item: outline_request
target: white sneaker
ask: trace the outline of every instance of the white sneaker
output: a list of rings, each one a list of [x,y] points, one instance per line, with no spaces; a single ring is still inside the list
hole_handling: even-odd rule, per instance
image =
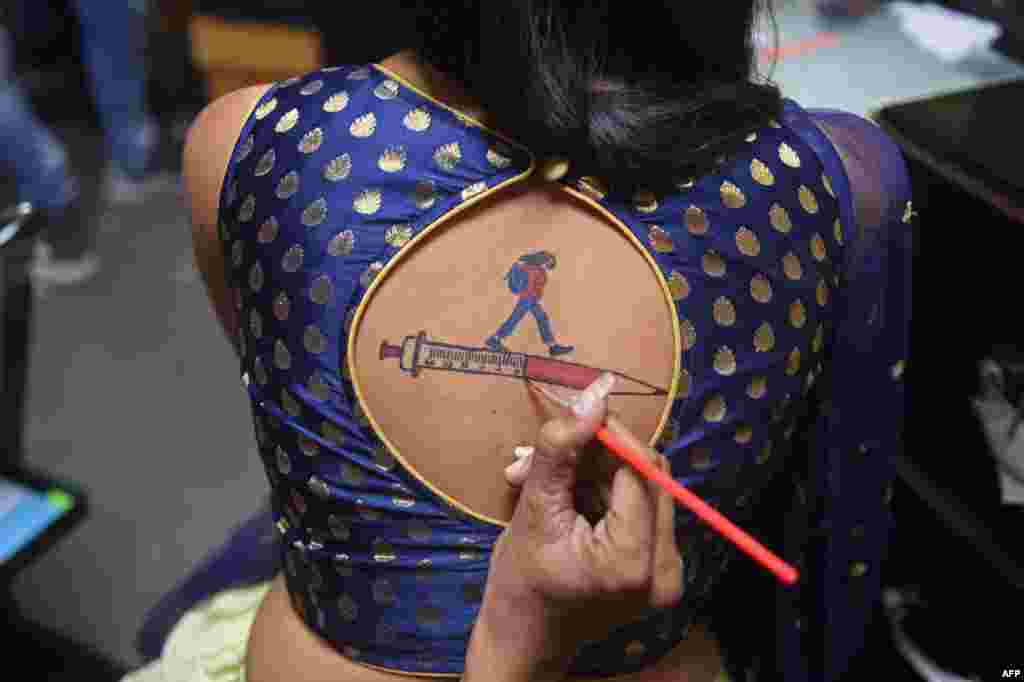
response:
[[[38,240],[35,245],[34,259],[31,268],[31,274],[34,280],[42,284],[69,285],[84,283],[96,275],[100,269],[100,257],[93,252],[89,252],[76,259],[54,259],[51,246]]]

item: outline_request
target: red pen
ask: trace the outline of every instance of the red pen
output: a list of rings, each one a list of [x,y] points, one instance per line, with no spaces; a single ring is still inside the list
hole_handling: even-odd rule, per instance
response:
[[[610,432],[607,427],[603,426],[596,433],[597,437],[611,452],[630,465],[643,476],[663,489],[736,546],[774,574],[783,584],[792,585],[800,578],[797,570],[765,547],[754,538],[661,470],[643,454],[634,451]],[[555,402],[567,407],[568,403],[542,386],[529,383]]]

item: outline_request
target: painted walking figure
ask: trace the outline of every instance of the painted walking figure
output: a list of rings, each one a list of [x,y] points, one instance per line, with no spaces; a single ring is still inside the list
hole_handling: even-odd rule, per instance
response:
[[[575,347],[556,344],[550,321],[540,302],[547,282],[547,272],[556,268],[556,259],[554,255],[544,250],[521,256],[507,274],[506,279],[511,292],[518,295],[518,301],[514,310],[493,336],[486,340],[486,346],[492,350],[508,352],[510,350],[502,344],[502,340],[512,334],[520,321],[527,313],[531,313],[537,322],[542,339],[548,346],[550,356],[558,356],[572,352]]]

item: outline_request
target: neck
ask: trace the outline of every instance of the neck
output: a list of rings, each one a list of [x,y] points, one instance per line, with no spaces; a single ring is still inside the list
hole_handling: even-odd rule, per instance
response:
[[[425,93],[454,109],[486,125],[488,117],[481,107],[457,81],[420,58],[414,49],[407,49],[396,53],[379,62],[381,66],[395,73]]]

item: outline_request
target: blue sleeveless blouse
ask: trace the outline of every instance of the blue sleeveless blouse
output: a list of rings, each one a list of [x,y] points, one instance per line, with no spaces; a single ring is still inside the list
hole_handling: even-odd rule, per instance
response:
[[[222,187],[219,227],[240,319],[241,377],[250,396],[257,442],[272,490],[286,579],[293,605],[306,625],[350,660],[388,671],[431,676],[459,677],[487,578],[490,553],[504,525],[470,511],[419,476],[387,442],[361,404],[349,363],[352,340],[371,293],[411,245],[459,210],[538,171],[536,153],[442,104],[376,64],[330,67],[276,84],[264,94],[242,129]],[[806,480],[795,480],[784,546],[771,548],[803,571],[795,587],[778,587],[776,643],[789,680],[832,679],[857,650],[880,585],[878,571],[892,522],[886,499],[893,480],[892,454],[899,448],[910,301],[910,193],[903,161],[892,142],[866,120],[839,112],[821,112],[817,118],[857,138],[887,177],[875,220],[855,222],[850,170],[866,155],[841,156],[800,105],[787,98],[782,119],[748,136],[746,150],[722,160],[715,174],[678,181],[676,194],[622,196],[598,178],[566,174],[556,182],[566,191],[597,208],[643,251],[678,314],[676,378],[654,444],[672,463],[672,475],[740,525],[749,518],[760,492],[790,455],[795,421],[815,385],[826,402],[813,431]],[[737,551],[680,507],[677,522],[686,565],[683,602],[579,648],[571,673],[611,677],[653,664],[681,641],[708,601],[717,577]],[[823,631],[825,670],[814,670],[805,632]]]

